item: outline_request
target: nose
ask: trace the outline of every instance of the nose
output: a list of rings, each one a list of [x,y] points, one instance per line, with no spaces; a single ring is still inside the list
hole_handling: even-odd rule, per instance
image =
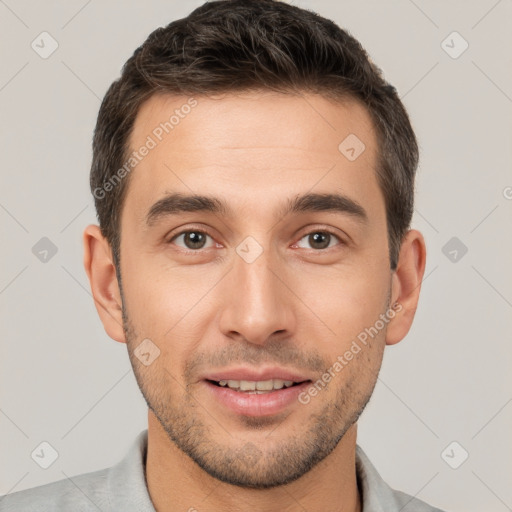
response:
[[[223,308],[220,318],[220,328],[224,335],[233,339],[241,339],[254,344],[263,345],[271,339],[288,337],[295,331],[296,319],[293,306],[293,295],[286,282],[286,271],[279,259],[270,249],[266,249],[253,261],[236,254],[233,268],[230,272],[226,285]]]

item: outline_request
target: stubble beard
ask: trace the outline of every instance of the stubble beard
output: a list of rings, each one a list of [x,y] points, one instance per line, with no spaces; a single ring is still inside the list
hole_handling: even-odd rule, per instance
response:
[[[140,364],[133,351],[141,340],[123,306],[123,323],[130,360],[138,385],[147,404],[172,442],[210,476],[223,482],[244,488],[267,489],[291,483],[307,473],[334,450],[349,428],[356,423],[370,399],[376,383],[382,359],[382,350],[378,350],[368,374],[370,378],[362,389],[358,382],[361,372],[351,371],[348,378],[339,375],[309,403],[315,404],[330,387],[338,382],[342,383],[334,398],[325,404],[319,412],[310,414],[306,420],[300,420],[305,429],[301,432],[296,424],[292,434],[279,443],[273,441],[276,435],[283,439],[283,429],[288,428],[287,416],[281,419],[240,416],[240,424],[248,434],[243,438],[230,434],[222,424],[222,417],[215,417],[207,411],[208,405],[190,391],[190,384],[180,385],[167,369],[160,367],[158,376]],[[257,432],[266,428],[270,431],[263,442],[251,442],[251,432]],[[184,390],[181,397],[171,390]]]

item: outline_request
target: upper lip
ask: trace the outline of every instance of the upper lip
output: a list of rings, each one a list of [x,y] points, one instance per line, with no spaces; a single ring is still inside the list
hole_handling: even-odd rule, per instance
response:
[[[278,379],[286,381],[292,381],[298,383],[305,381],[311,380],[309,376],[294,370],[279,367],[253,368],[248,368],[239,367],[235,368],[227,369],[212,372],[207,374],[202,378],[213,381],[230,380],[263,381],[273,379]]]

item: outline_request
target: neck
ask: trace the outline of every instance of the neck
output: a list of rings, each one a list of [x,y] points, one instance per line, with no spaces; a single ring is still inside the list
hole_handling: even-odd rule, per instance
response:
[[[146,478],[151,499],[157,512],[199,511],[204,512],[255,510],[259,512],[302,512],[306,510],[322,510],[326,512],[361,512],[361,502],[356,480],[355,452],[357,428],[356,424],[350,428],[334,450],[326,458],[297,480],[286,485],[264,490],[242,488],[219,481],[208,474],[172,443],[153,413],[149,410],[148,419],[148,446],[146,464]]]

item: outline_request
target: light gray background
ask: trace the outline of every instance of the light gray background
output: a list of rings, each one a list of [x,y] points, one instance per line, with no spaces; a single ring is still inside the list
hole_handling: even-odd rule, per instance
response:
[[[512,273],[510,266],[512,251],[512,55],[512,4],[511,0],[449,1],[392,0],[388,1],[310,0],[297,3],[332,19],[357,37],[399,92],[409,110],[421,147],[414,226],[425,234],[428,252],[427,270],[415,324],[405,341],[387,349],[376,391],[360,421],[358,441],[389,484],[449,511],[512,511],[512,388],[511,383]],[[127,58],[152,30],[188,13],[202,2],[155,1],[133,2],[0,0],[0,45],[1,165],[0,211],[2,250],[0,277],[1,337],[0,428],[0,495],[112,465],[121,458],[137,433],[146,427],[146,407],[133,376],[125,346],[108,339],[97,316],[82,263],[81,231],[96,218],[88,186],[91,137],[101,99]],[[29,455],[44,440],[58,450],[59,458],[45,471]],[[30,46],[42,31],[48,31],[60,46],[48,59],[42,59]],[[455,471],[440,455],[453,440],[469,452],[469,459]],[[455,30],[470,44],[457,60],[449,56],[440,44]],[[33,245],[46,236],[59,248],[57,254],[43,264],[32,252]],[[468,252],[453,263],[441,250],[454,235],[468,248]],[[460,447],[450,453],[452,461],[461,456]],[[461,41],[446,42],[457,50]]]

